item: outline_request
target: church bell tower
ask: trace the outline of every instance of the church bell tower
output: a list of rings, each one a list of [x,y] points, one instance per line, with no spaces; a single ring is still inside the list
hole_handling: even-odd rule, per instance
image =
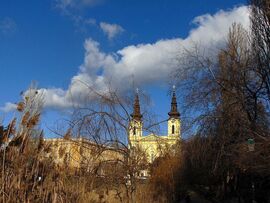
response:
[[[175,86],[173,86],[173,89],[171,103],[171,109],[169,113],[168,112],[169,117],[168,122],[168,136],[175,136],[180,137],[181,127],[180,117],[180,113],[178,112],[177,105],[176,95],[175,90]]]
[[[135,99],[133,109],[133,113],[131,115],[132,118],[130,122],[129,129],[129,135],[130,139],[137,140],[135,139],[142,136],[142,124],[143,126],[142,119],[142,115],[140,111],[140,106],[139,97],[138,88],[136,92]]]

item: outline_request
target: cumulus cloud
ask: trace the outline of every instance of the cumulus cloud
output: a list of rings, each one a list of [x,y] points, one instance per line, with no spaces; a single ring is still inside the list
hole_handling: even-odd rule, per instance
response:
[[[193,21],[193,23],[197,25],[198,27],[192,30],[191,30],[190,34],[188,38],[189,38],[195,41],[204,41],[205,37],[208,41],[210,40],[215,42],[224,39],[226,36],[228,32],[229,27],[235,22],[240,23],[246,28],[250,27],[249,26],[249,11],[247,6],[241,6],[230,11],[226,11],[222,10],[217,13],[213,15],[208,14],[196,17]]]
[[[8,112],[13,111],[17,108],[17,105],[13,103],[8,102],[6,103],[5,103],[4,107],[0,107],[0,110],[4,112]]]
[[[72,77],[69,87],[65,90],[57,88],[49,89],[43,89],[45,100],[45,106],[52,108],[67,108],[73,105],[80,105],[85,99],[89,99],[89,87],[93,87],[97,91],[106,91],[109,83],[112,88],[124,91],[134,82],[141,85],[165,82],[168,78],[170,73],[177,68],[177,63],[175,59],[181,54],[184,48],[191,48],[194,43],[199,43],[203,49],[208,50],[212,47],[217,47],[224,44],[229,27],[235,22],[242,23],[245,28],[249,28],[249,21],[248,8],[244,6],[228,11],[221,11],[213,15],[206,15],[200,16],[194,19],[195,26],[186,38],[162,39],[154,43],[131,45],[119,50],[114,53],[106,53],[101,50],[98,42],[91,39],[87,39],[84,44],[85,52],[84,62],[79,68],[78,74]],[[208,54],[213,54],[209,52]]]
[[[107,36],[109,40],[111,40],[118,35],[124,31],[124,30],[120,25],[114,24],[110,24],[105,22],[101,22],[100,25],[100,27],[102,30]]]
[[[11,33],[15,31],[17,27],[17,25],[13,19],[8,17],[1,19],[0,20],[0,32],[3,34]]]

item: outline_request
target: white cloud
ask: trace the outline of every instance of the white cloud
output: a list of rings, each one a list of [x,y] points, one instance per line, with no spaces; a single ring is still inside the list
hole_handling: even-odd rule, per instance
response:
[[[74,9],[90,7],[97,5],[103,2],[103,0],[55,0],[56,6],[57,7],[65,11],[66,10],[70,9]]]
[[[47,89],[43,89],[45,100],[45,106],[52,108],[67,108],[73,105],[78,105],[82,104],[84,100],[90,97],[88,87],[94,87],[96,91],[106,91],[108,83],[113,88],[124,91],[134,82],[141,85],[166,82],[170,74],[177,66],[176,58],[182,53],[183,49],[192,47],[194,43],[199,43],[203,49],[210,50],[210,47],[217,47],[224,44],[229,27],[235,22],[242,23],[245,28],[249,28],[249,21],[248,8],[244,6],[228,11],[221,11],[213,15],[205,15],[195,18],[193,22],[196,23],[196,27],[191,30],[187,38],[163,39],[151,44],[130,45],[114,53],[105,53],[100,50],[99,43],[91,39],[87,39],[84,44],[85,50],[85,56],[83,64],[79,68],[78,74],[73,77],[67,90],[57,88]],[[9,109],[7,104],[3,109]],[[213,54],[213,51],[207,54]]]
[[[54,7],[58,9],[63,15],[69,17],[75,27],[75,31],[78,32],[86,33],[89,28],[93,26],[97,26],[98,28],[97,24],[96,19],[92,18],[89,18],[82,15],[84,13],[81,11],[87,8],[92,7],[102,3],[105,0],[53,0],[54,4]]]
[[[84,23],[90,25],[95,25],[96,24],[96,20],[92,18],[88,18],[90,19],[85,19]]]
[[[229,28],[232,24],[234,22],[239,22],[243,24],[245,28],[248,28],[249,24],[249,14],[248,7],[244,6],[233,9],[232,11],[226,11],[222,10],[213,15],[208,14],[196,17],[193,21],[194,25],[195,24],[199,26],[191,31],[189,37],[190,38],[195,41],[204,41],[205,38],[209,40],[209,38],[215,42],[220,40],[225,37],[227,33]]]
[[[114,24],[110,24],[105,22],[101,22],[100,25],[100,27],[102,30],[107,36],[109,40],[111,40],[118,35],[124,31],[124,30],[120,25]]]
[[[0,32],[4,34],[11,33],[15,31],[17,27],[17,25],[13,19],[8,17],[5,18],[1,19],[0,20]]]
[[[17,106],[17,105],[13,103],[8,102],[6,103],[5,103],[4,107],[0,107],[0,110],[4,112],[8,112],[16,110]]]

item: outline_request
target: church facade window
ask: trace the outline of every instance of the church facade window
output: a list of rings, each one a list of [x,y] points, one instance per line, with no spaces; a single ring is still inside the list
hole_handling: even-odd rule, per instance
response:
[[[155,157],[154,154],[153,150],[152,152],[151,150],[150,154],[151,152],[150,157],[151,162],[153,162]]]
[[[136,127],[134,125],[133,130],[133,135],[136,135]]]

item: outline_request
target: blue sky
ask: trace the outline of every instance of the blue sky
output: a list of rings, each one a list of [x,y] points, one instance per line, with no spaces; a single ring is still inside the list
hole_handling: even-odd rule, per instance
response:
[[[30,0],[26,1],[16,0],[1,0],[0,7],[0,89],[1,95],[0,99],[1,115],[7,121],[11,114],[8,107],[7,102],[14,103],[20,99],[20,92],[26,89],[33,80],[38,82],[38,86],[46,91],[48,100],[43,118],[43,127],[50,126],[62,115],[68,107],[69,97],[66,90],[84,91],[78,86],[70,87],[72,78],[84,78],[102,90],[105,81],[110,77],[115,77],[120,74],[119,79],[123,82],[130,80],[132,74],[135,78],[135,83],[140,84],[140,88],[149,93],[152,97],[154,104],[154,111],[166,117],[169,110],[170,98],[167,94],[169,88],[167,76],[159,76],[169,74],[173,69],[173,65],[164,66],[168,61],[170,51],[173,53],[181,43],[188,47],[191,41],[199,39],[206,42],[213,42],[217,44],[225,36],[217,36],[224,34],[231,22],[236,21],[246,24],[245,10],[241,9],[246,4],[246,0],[207,0],[203,1],[193,0],[111,0]],[[122,87],[123,83],[118,82],[114,87]]]

